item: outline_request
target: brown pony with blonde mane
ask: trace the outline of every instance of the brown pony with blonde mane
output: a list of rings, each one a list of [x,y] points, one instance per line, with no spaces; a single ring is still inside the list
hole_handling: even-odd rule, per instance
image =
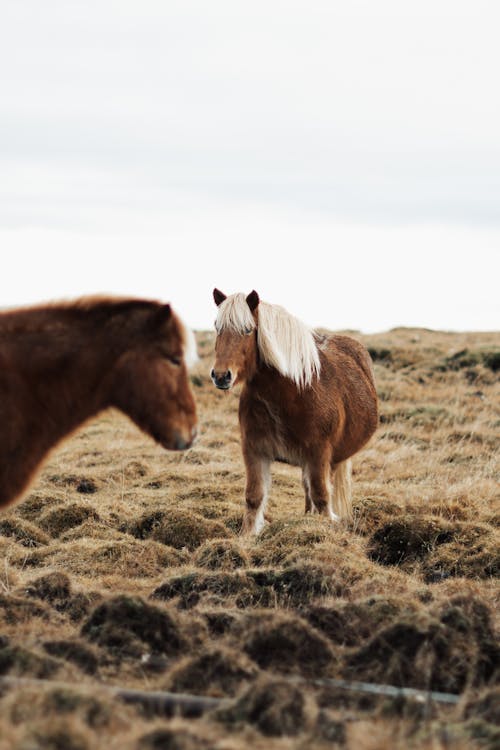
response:
[[[260,302],[257,292],[227,296],[215,288],[214,298],[218,308],[216,323],[215,363],[211,375],[216,388],[227,390],[237,382],[242,383],[239,412],[243,456],[246,468],[246,507],[242,533],[258,533],[262,529],[270,482],[270,465],[272,461],[282,461],[302,467],[306,513],[316,511],[334,520],[352,516],[350,458],[362,448],[373,434],[378,424],[378,405],[370,356],[363,346],[352,338],[341,335],[323,335],[309,328],[281,307]]]
[[[0,507],[10,503],[21,495],[51,448],[89,419],[108,407],[116,407],[132,419],[138,427],[167,449],[180,450],[190,447],[196,433],[196,409],[187,373],[187,359],[194,355],[194,339],[168,304],[137,299],[84,298],[76,302],[32,307],[0,313]]]

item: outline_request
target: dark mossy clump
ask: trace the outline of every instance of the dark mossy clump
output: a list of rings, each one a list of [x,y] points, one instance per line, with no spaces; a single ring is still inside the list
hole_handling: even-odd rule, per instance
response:
[[[207,519],[200,515],[187,511],[173,509],[166,511],[157,511],[143,515],[138,521],[124,527],[123,530],[140,539],[152,539],[166,545],[179,549],[187,548],[192,551],[204,543],[207,539],[227,537],[227,529],[225,525],[217,521]]]
[[[445,358],[442,363],[437,369],[443,371],[452,370],[450,371],[466,370],[481,364],[494,372],[500,371],[500,347],[492,347],[490,348],[468,349],[463,349]]]
[[[90,506],[81,504],[74,503],[63,506],[59,506],[48,511],[41,516],[39,520],[40,526],[53,537],[58,537],[69,529],[80,525],[84,522],[91,519],[99,522],[100,518],[96,510]]]
[[[101,646],[105,647],[117,656],[141,657],[147,647],[154,653],[170,656],[182,653],[190,644],[190,639],[172,613],[143,601],[140,597],[119,596],[104,602],[97,607],[82,627],[82,635]]]
[[[36,750],[91,750],[90,746],[85,736],[68,722],[62,721],[58,721],[55,727],[52,723],[42,726],[38,726],[30,731],[28,740],[23,743],[22,748],[36,748]]]
[[[500,649],[497,645],[482,603],[455,600],[450,605],[432,615],[417,612],[412,618],[404,618],[381,629],[366,643],[345,658],[344,676],[349,679],[386,683],[402,686],[456,693],[460,693],[468,687],[488,684],[497,677],[500,661]]]
[[[256,677],[259,671],[255,664],[244,654],[237,650],[226,647],[207,647],[198,655],[186,659],[174,667],[168,678],[166,686],[168,690],[214,696],[232,696],[236,694],[243,683]]]
[[[111,724],[116,709],[110,699],[104,700],[98,697],[64,687],[56,687],[46,693],[40,708],[44,715],[52,715],[76,714],[82,717],[85,723],[92,728],[99,728],[106,727]]]
[[[47,656],[42,656],[22,647],[8,644],[0,648],[0,675],[13,674],[13,675],[45,679],[54,675],[60,667],[61,663]]]
[[[0,518],[0,536],[10,537],[23,546],[32,548],[48,544],[50,540],[46,533],[33,523],[17,518],[12,517]]]
[[[63,605],[58,609],[68,616],[72,622],[80,622],[103,598],[101,593],[93,591],[87,592],[78,592],[65,601]]]
[[[282,680],[263,678],[255,683],[230,707],[218,710],[215,714],[215,718],[226,724],[241,727],[249,723],[264,735],[271,737],[294,737],[311,728],[316,717],[316,707],[306,691],[297,686]]]
[[[267,570],[248,571],[248,576],[258,585],[262,592],[258,603],[264,606],[272,606],[278,602],[283,606],[298,606],[319,597],[341,595],[343,588],[343,583],[339,579],[334,568],[324,565],[305,563],[297,565],[292,565],[282,570],[267,569]]]
[[[391,349],[383,346],[369,346],[367,349],[373,362],[377,362],[390,363],[392,360],[392,354]]]
[[[327,711],[321,710],[318,714],[314,734],[321,741],[325,741],[329,743],[335,743],[336,746],[344,746],[346,743],[346,727],[345,723]]]
[[[486,579],[500,576],[500,545],[492,533],[491,529],[486,526],[468,523],[456,523],[453,540],[433,550],[422,566],[425,579],[428,583],[438,582],[449,577],[460,577]]]
[[[229,632],[239,619],[239,610],[231,612],[226,608],[222,609],[216,609],[203,612],[203,616],[207,624],[210,634],[216,637],[224,635]]]
[[[258,538],[256,546],[252,554],[254,565],[276,565],[281,563],[288,557],[290,553],[303,548],[310,549],[314,544],[324,542],[331,538],[332,530],[329,526],[314,518],[298,521],[294,520],[278,521],[269,524]]]
[[[194,734],[186,729],[160,728],[147,733],[137,740],[136,750],[208,750],[213,747],[213,743],[206,738]]]
[[[303,564],[276,571],[272,569],[239,571],[223,571],[204,574],[193,572],[171,578],[153,591],[152,597],[167,600],[180,596],[182,606],[195,606],[202,595],[207,594],[217,597],[233,597],[234,604],[238,607],[255,606],[273,607],[278,603],[285,606],[298,606],[314,598],[342,593],[342,584],[335,575],[335,570],[327,566]]]
[[[336,644],[348,646],[355,646],[372,636],[377,630],[402,616],[410,615],[418,608],[414,602],[406,602],[392,598],[378,597],[372,597],[363,601],[353,602],[340,602],[336,605],[304,607],[301,613],[313,626],[322,632]]]
[[[283,673],[297,673],[309,677],[317,677],[326,672],[336,661],[334,650],[325,636],[313,628],[301,618],[293,615],[280,613],[275,615],[258,615],[251,617],[249,621],[236,629],[235,634],[242,649],[263,669],[270,669]]]
[[[466,719],[474,718],[475,719],[480,719],[493,725],[500,727],[500,686],[497,685],[492,688],[483,691],[478,695],[468,701],[465,706],[463,714]]]
[[[243,607],[252,605],[259,601],[261,594],[260,589],[246,573],[237,571],[227,571],[202,574],[194,572],[174,577],[162,584],[154,590],[151,596],[155,599],[169,600],[176,597],[180,597],[181,606],[188,607],[196,605],[202,595],[207,594],[211,595],[212,600],[220,598],[222,603],[226,601],[227,597],[232,597],[236,606]]]
[[[366,497],[354,503],[353,508],[354,517],[353,526],[355,532],[364,535],[372,535],[376,529],[389,522],[393,522],[396,519],[401,517],[402,513],[402,508],[395,503],[384,498],[370,497]]]
[[[414,563],[421,560],[427,556],[438,546],[452,540],[454,531],[453,526],[441,519],[410,515],[406,515],[396,520],[387,522],[370,537],[368,544],[368,557],[374,561],[386,565],[402,565],[408,563]]]
[[[199,547],[196,553],[194,561],[197,566],[213,570],[220,569],[234,569],[246,567],[249,562],[248,556],[243,548],[235,542],[225,539],[215,539],[213,540],[208,540]]]
[[[13,596],[9,594],[0,594],[0,622],[4,622],[11,625],[31,621],[34,616],[46,620],[50,619],[50,609],[43,605],[22,597]]]
[[[53,604],[61,600],[67,600],[71,595],[71,582],[69,578],[65,573],[59,572],[52,572],[31,581],[26,585],[25,594],[31,597],[41,599]]]
[[[69,640],[58,640],[56,641],[47,641],[43,643],[43,647],[48,654],[73,663],[86,673],[92,675],[96,673],[99,665],[98,659],[95,653],[87,646],[79,641]]]
[[[435,613],[450,632],[450,646],[455,638],[457,641],[455,649],[460,655],[461,649],[467,655],[469,671],[468,681],[474,687],[489,683],[494,683],[500,681],[500,644],[491,621],[491,611],[486,603],[474,596],[458,596],[453,598],[447,603],[436,608]],[[464,640],[464,646],[459,642]]]

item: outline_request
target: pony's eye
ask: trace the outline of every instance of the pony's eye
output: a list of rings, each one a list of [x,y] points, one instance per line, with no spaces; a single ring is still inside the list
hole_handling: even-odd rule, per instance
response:
[[[253,331],[255,329],[251,328],[246,328],[245,331],[245,335],[250,335]]]
[[[181,357],[177,356],[168,356],[167,358],[170,363],[176,366],[180,366],[182,361]]]

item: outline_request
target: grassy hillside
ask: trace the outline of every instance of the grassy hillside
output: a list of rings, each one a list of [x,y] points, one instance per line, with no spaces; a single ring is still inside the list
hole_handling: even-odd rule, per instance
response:
[[[276,463],[269,509],[272,519],[258,540],[240,539],[244,480],[237,421],[238,392],[218,393],[209,380],[213,335],[198,335],[201,360],[193,377],[201,424],[200,442],[185,454],[165,453],[120,415],[112,412],[89,424],[55,452],[23,502],[0,516],[0,674],[74,684],[72,689],[23,685],[0,689],[0,748],[75,750],[98,747],[145,750],[341,747],[355,749],[500,747],[498,613],[500,560],[499,521],[500,336],[496,334],[457,334],[400,329],[378,336],[359,336],[374,357],[382,420],[374,440],[354,460],[354,521],[350,526],[305,516],[299,470]],[[197,719],[168,718],[114,700],[101,689],[102,684],[229,698],[228,704]],[[459,693],[460,703],[449,706],[313,686],[314,678],[338,678]]]

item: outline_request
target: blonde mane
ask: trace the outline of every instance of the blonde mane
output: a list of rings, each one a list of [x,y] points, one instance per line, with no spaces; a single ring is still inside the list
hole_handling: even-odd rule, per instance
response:
[[[320,369],[320,360],[314,331],[278,305],[273,305],[260,301],[258,308],[257,343],[260,356],[265,364],[276,369],[282,375],[289,378],[300,388],[311,385],[314,377],[319,377]],[[215,325],[217,332],[228,329],[241,334],[248,333],[257,327],[244,294],[238,293],[228,297],[220,304]]]

